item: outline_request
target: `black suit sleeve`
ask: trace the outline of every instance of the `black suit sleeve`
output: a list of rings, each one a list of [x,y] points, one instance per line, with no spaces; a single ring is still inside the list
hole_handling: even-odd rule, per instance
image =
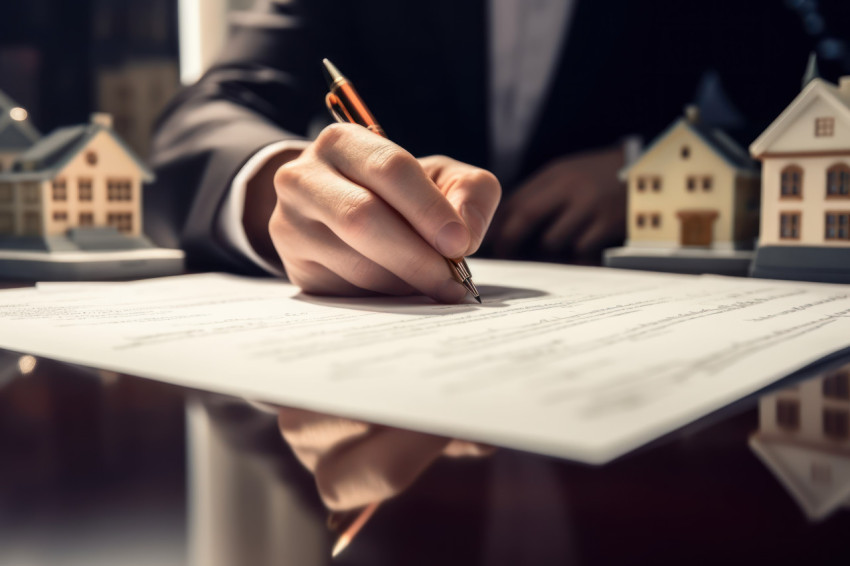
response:
[[[215,234],[216,217],[235,175],[255,152],[274,141],[306,137],[310,119],[322,112],[323,84],[318,47],[326,48],[334,36],[331,17],[318,22],[322,1],[261,1],[253,11],[233,14],[230,19],[231,36],[218,60],[197,83],[185,89],[166,109],[156,128],[151,159],[158,179],[146,192],[145,212],[148,232],[161,245],[182,247],[186,252],[188,266],[193,269],[226,269],[241,272],[257,273],[259,269]]]

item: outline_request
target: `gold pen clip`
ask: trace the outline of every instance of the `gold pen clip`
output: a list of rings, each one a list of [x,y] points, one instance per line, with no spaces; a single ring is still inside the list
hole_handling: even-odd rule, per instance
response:
[[[327,92],[325,99],[326,105],[329,111],[337,122],[344,123],[354,123],[354,119],[345,107],[341,102],[338,96],[332,92]]]

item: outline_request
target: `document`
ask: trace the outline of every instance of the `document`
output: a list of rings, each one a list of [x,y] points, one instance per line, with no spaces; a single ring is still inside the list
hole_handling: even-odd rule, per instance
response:
[[[218,274],[201,274],[126,283],[66,283],[0,292],[0,348],[106,369],[275,404],[305,408],[403,428],[594,463],[604,463],[764,387],[794,371],[850,347],[850,287],[752,279],[678,275],[542,264],[477,260],[471,263],[484,304],[440,305],[422,297],[350,299],[309,296],[283,281]]]

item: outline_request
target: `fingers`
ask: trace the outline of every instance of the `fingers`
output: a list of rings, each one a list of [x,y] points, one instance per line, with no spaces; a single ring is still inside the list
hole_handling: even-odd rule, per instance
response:
[[[605,218],[597,218],[583,234],[577,239],[575,247],[577,253],[582,256],[587,256],[595,254],[609,245],[616,245],[620,244],[625,236],[625,218],[615,217],[612,221]]]
[[[555,219],[542,236],[542,245],[548,250],[552,252],[562,251],[572,247],[576,236],[587,222],[588,211],[580,203],[576,203],[571,206],[567,206]]]
[[[471,240],[469,231],[462,219],[435,184],[426,174],[416,159],[401,147],[358,126],[338,124],[326,128],[311,147],[318,156],[332,165],[343,175],[358,185],[366,187],[400,214],[428,244],[445,257],[460,257],[469,249]]]
[[[495,250],[501,256],[508,257],[518,253],[523,246],[536,246],[536,240],[544,229],[557,215],[561,214],[564,204],[559,202],[547,203],[532,199],[513,201],[514,206],[505,206],[501,218],[497,219],[498,225],[494,240]]]
[[[407,489],[421,473],[439,457],[449,441],[445,438],[391,428],[375,430],[355,441],[344,445],[319,460],[315,472],[316,483],[323,501],[328,508],[335,510],[351,509],[389,498]]]
[[[494,453],[496,449],[495,447],[463,440],[453,439],[446,446],[443,450],[443,455],[454,458],[467,457],[483,457],[488,456]]]
[[[293,282],[310,292],[337,294],[352,294],[351,286],[382,293],[402,294],[412,289],[446,303],[460,302],[466,295],[465,289],[454,280],[442,255],[431,246],[391,207],[374,193],[315,163],[305,164],[295,160],[280,168],[275,177],[279,204],[268,225],[272,239]],[[341,279],[348,283],[336,285]]]
[[[314,474],[319,492],[325,504],[332,510],[352,509],[389,498],[407,489],[432,462],[443,455],[451,457],[478,457],[490,455],[496,449],[486,445],[397,429],[382,427],[344,418],[293,408],[278,408],[278,423],[281,434],[302,464]]]
[[[280,432],[304,466],[311,471],[315,471],[317,462],[322,455],[330,452],[332,448],[357,439],[366,435],[371,426],[366,423],[295,408],[280,408],[278,412],[278,424]]]
[[[471,235],[470,246],[463,255],[470,255],[478,249],[491,223],[501,197],[501,187],[495,176],[487,171],[444,156],[429,156],[419,160],[422,166],[463,219]]]
[[[280,256],[286,258],[285,267],[290,280],[308,293],[326,295],[360,296],[377,293],[396,295],[408,295],[416,293],[415,289],[383,267],[367,258],[343,242],[328,228],[320,223],[295,216],[287,222],[282,222],[283,212],[273,216],[269,228]],[[322,263],[314,261],[313,257],[323,257]]]

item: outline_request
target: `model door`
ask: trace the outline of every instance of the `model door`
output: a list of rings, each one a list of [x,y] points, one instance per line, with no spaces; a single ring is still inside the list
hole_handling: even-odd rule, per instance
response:
[[[713,225],[718,215],[717,211],[709,210],[701,210],[699,211],[681,211],[677,213],[681,224],[680,241],[680,245],[685,246],[698,246],[707,247],[712,245],[713,237]]]

